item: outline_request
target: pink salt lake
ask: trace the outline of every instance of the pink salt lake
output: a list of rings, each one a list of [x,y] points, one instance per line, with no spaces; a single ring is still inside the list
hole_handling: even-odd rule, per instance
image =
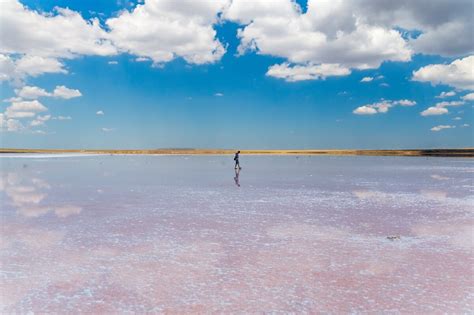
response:
[[[230,156],[97,156],[1,155],[0,313],[115,313],[119,312],[184,313],[314,312],[347,313],[385,312],[400,313],[473,313],[473,190],[474,160],[454,158],[241,156],[242,171],[236,177]],[[401,236],[391,241],[387,236]]]

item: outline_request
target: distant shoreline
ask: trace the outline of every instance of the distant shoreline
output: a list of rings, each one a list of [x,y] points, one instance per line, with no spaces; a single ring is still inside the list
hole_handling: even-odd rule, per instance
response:
[[[462,149],[420,149],[386,150],[243,150],[241,149],[241,155],[328,155],[351,156],[355,155],[364,156],[420,156],[443,157],[474,157],[474,148],[466,148]],[[143,150],[102,150],[48,149],[26,149],[0,148],[0,154],[4,153],[45,153],[52,154],[71,153],[94,154],[143,154],[166,155],[222,155],[235,153],[236,149],[165,149]]]

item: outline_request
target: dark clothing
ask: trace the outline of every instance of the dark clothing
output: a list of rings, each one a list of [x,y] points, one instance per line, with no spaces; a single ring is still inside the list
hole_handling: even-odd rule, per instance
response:
[[[239,157],[239,152],[235,153],[234,159],[235,163],[235,168],[238,168],[236,167],[240,168]]]

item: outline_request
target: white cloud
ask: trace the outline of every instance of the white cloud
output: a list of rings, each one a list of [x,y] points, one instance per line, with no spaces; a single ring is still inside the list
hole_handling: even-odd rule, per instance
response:
[[[331,75],[314,71],[314,67],[333,65],[345,70],[343,75],[349,74],[351,69],[364,69],[377,68],[383,61],[409,61],[414,52],[452,56],[465,56],[473,53],[474,49],[473,35],[472,0],[401,0],[397,1],[387,0],[308,0],[306,13],[292,0],[206,0],[198,1],[186,0],[178,4],[172,0],[150,0],[119,12],[116,16],[105,21],[107,28],[102,28],[98,19],[85,20],[78,12],[63,8],[56,8],[51,12],[39,12],[22,5],[18,0],[7,0],[2,2],[0,14],[1,43],[0,52],[0,81],[12,79],[16,81],[46,73],[67,73],[63,61],[83,55],[111,56],[124,51],[136,56],[137,61],[152,60],[155,66],[182,56],[190,64],[213,63],[221,58],[226,49],[216,36],[215,25],[227,19],[241,24],[237,34],[240,41],[238,52],[255,51],[259,54],[284,58],[284,62],[295,66],[291,70],[306,70],[306,74],[282,76],[287,81],[318,79]],[[466,88],[462,80],[447,78],[445,83],[457,87]],[[408,34],[415,29],[422,34],[416,38],[404,38],[401,33]]]
[[[461,98],[465,101],[474,101],[474,93],[470,93],[465,95]]]
[[[456,92],[454,91],[451,91],[447,92],[441,92],[441,94],[435,97],[438,98],[443,98],[441,99],[451,97],[456,95]]]
[[[463,101],[449,101],[451,102],[445,101],[443,101],[436,104],[436,107],[442,107],[459,106],[463,105],[466,103]]]
[[[111,132],[115,130],[115,128],[105,128],[105,127],[101,129],[103,132]]]
[[[225,96],[223,95],[225,94],[218,92],[214,94],[214,96],[219,97]]]
[[[145,57],[139,57],[135,58],[135,61],[138,62],[145,62],[150,61],[150,59]]]
[[[62,63],[56,59],[36,56],[31,56],[25,55],[21,57],[16,56],[12,57],[2,54],[0,50],[0,81],[12,80],[17,84],[27,76],[32,76],[34,77],[46,73],[67,73]]]
[[[15,61],[16,71],[20,77],[25,75],[36,76],[46,73],[66,73],[68,72],[64,69],[64,65],[59,61],[57,59],[39,56],[35,56],[25,55]]]
[[[468,124],[464,124],[459,127],[463,128],[470,127],[470,125]]]
[[[14,96],[16,97],[11,97],[7,99],[4,99],[3,102],[9,103],[22,101],[23,99],[20,97]]]
[[[364,105],[357,108],[353,111],[354,114],[361,115],[371,115],[379,113],[388,113],[389,109],[398,105],[399,106],[407,107],[416,105],[417,102],[406,99],[394,101],[388,100],[384,100],[371,104]]]
[[[117,65],[118,63],[118,61],[108,61],[108,64],[111,65]]]
[[[29,75],[36,76],[46,73],[66,73],[60,58],[74,58],[81,55],[98,55],[103,56],[115,54],[117,50],[111,43],[106,32],[100,26],[99,19],[86,20],[78,13],[68,9],[56,7],[53,12],[43,13],[29,9],[16,0],[2,1],[2,9],[0,13],[1,44],[0,52],[4,57],[0,59],[0,64],[5,63],[5,57],[9,58],[6,72],[5,67],[0,65],[0,79],[5,80],[11,79],[17,80]]]
[[[177,57],[181,57],[191,64],[201,64],[212,63],[220,59],[226,50],[222,43],[217,38],[213,25],[218,22],[218,14],[226,4],[226,0],[206,0],[198,1],[186,0],[178,4],[171,0],[149,0],[142,5],[138,5],[131,11],[123,10],[117,17],[105,21],[110,29],[110,37],[119,49],[141,57],[152,59],[154,64],[158,64],[171,61]]]
[[[42,126],[47,121],[51,118],[51,115],[44,115],[42,116],[37,116],[36,119],[31,122],[30,125],[34,127],[38,126]]]
[[[72,117],[70,116],[55,116],[57,117],[52,117],[52,120],[72,120]]]
[[[21,98],[26,99],[37,99],[38,97],[51,96],[51,93],[49,93],[43,89],[35,86],[24,86],[20,89],[15,89],[15,93]]]
[[[25,86],[20,89],[15,89],[15,93],[19,96],[19,99],[12,99],[12,101],[24,99],[35,99],[39,97],[53,97],[67,99],[78,97],[82,95],[80,91],[76,89],[71,89],[64,86],[56,86],[52,93],[48,92],[41,88],[34,86]]]
[[[446,114],[449,112],[446,108],[433,106],[434,107],[430,107],[423,111],[421,113],[422,116],[426,116],[441,115]]]
[[[6,117],[6,115],[2,113],[0,113],[0,131],[17,132],[21,131],[26,128],[24,126],[19,120]]]
[[[37,113],[47,111],[47,108],[38,101],[34,100],[32,101],[26,101],[14,102],[5,110],[5,115],[10,118],[27,118],[34,117]]]
[[[53,96],[58,98],[69,99],[82,96],[81,92],[79,90],[75,89],[71,89],[64,86],[56,86],[55,90],[53,92]]]
[[[423,82],[429,82],[434,85],[441,84],[449,85],[462,90],[474,90],[474,55],[462,59],[458,59],[447,65],[441,64],[434,64],[423,67],[418,70],[413,72],[413,80]]]
[[[436,132],[440,131],[444,129],[450,129],[455,128],[455,126],[447,125],[439,125],[437,126],[436,126],[430,129],[431,131]]]
[[[10,118],[22,119],[25,118],[32,118],[37,114],[34,112],[20,111],[16,111],[10,112],[6,111],[5,114]]]
[[[3,81],[10,80],[13,76],[14,78],[15,70],[15,64],[13,60],[8,56],[0,53],[0,82]]]
[[[56,7],[53,13],[40,13],[37,11],[30,10],[17,1],[13,0],[2,1],[2,9],[0,14],[0,18],[2,31],[2,46],[1,50],[3,53],[20,54],[26,54],[32,56],[36,56],[56,58],[70,58],[80,55],[100,55],[104,56],[116,53],[116,50],[107,38],[106,32],[100,28],[99,20],[93,19],[88,21],[83,19],[79,13],[68,9]]]
[[[277,64],[270,67],[269,68],[266,74],[268,76],[283,79],[289,82],[294,82],[298,81],[307,80],[324,79],[329,76],[342,76],[350,74],[350,69],[342,67],[337,64],[326,64],[314,65],[310,64],[304,65],[291,65],[287,63]]]
[[[355,0],[351,1],[335,0],[308,0],[306,13],[294,1],[286,0],[267,1],[263,0],[234,0],[224,12],[223,17],[244,25],[237,31],[240,42],[238,49],[239,54],[249,51],[255,51],[259,54],[285,58],[289,63],[302,65],[337,64],[350,69],[363,69],[376,68],[384,61],[409,61],[414,52],[452,56],[465,55],[474,52],[474,42],[466,39],[473,37],[472,1],[468,0],[451,1],[447,0],[401,0],[397,1],[387,0]],[[404,39],[401,33],[409,33],[414,30],[421,31],[421,35],[415,38]]]
[[[366,105],[356,108],[353,112],[354,114],[363,115],[370,115],[377,114],[377,110],[374,108]]]
[[[462,120],[462,118],[460,117],[457,117],[453,118],[453,120]]]
[[[376,68],[384,61],[407,61],[411,59],[412,52],[399,32],[389,28],[365,22],[357,12],[351,10],[351,2],[323,0],[315,1],[309,0],[307,12],[303,14],[298,5],[288,0],[282,0],[269,2],[264,0],[250,2],[243,0],[234,0],[224,13],[224,18],[247,24],[237,32],[241,42],[238,50],[241,55],[246,51],[255,51],[259,54],[275,56],[284,58],[291,64],[317,66],[323,64],[337,64],[339,68],[350,69],[365,69]],[[320,75],[304,75],[305,79],[318,79]],[[345,71],[346,76],[351,71]]]
[[[360,82],[364,83],[373,81],[375,79],[372,77],[365,77],[361,79]]]
[[[451,102],[445,101],[443,101],[438,103],[433,106],[432,106],[421,112],[422,117],[423,116],[427,116],[440,115],[447,114],[450,112],[449,111],[446,107],[460,106],[466,103],[463,101],[449,101]]]
[[[394,103],[395,105],[408,106],[412,106],[416,105],[416,101],[406,100],[408,99],[402,99],[404,100],[395,101]]]
[[[100,110],[96,112],[96,115],[104,115],[104,112],[101,110]]]

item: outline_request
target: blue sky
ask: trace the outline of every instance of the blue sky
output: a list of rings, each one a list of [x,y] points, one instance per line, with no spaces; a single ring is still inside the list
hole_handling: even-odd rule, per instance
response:
[[[244,1],[195,1],[191,10],[189,2],[148,1],[141,4],[130,1],[17,1],[7,1],[3,13],[15,18],[0,17],[2,31],[0,45],[0,68],[2,107],[1,147],[50,148],[167,148],[171,147],[268,149],[287,148],[387,148],[472,147],[473,64],[472,13],[457,14],[472,9],[472,2],[462,1],[445,13],[448,1],[433,1],[433,11],[424,12],[415,4],[397,7],[385,1],[340,1],[333,5],[321,0],[295,3],[285,0],[275,1],[275,7],[252,5]],[[347,11],[359,18],[351,25],[351,18],[344,18]],[[461,30],[448,37],[442,29]],[[155,25],[157,20],[167,20],[168,24]],[[31,21],[21,23],[25,13]],[[438,18],[437,7],[445,14]],[[365,9],[353,8],[355,2]],[[139,7],[145,17],[137,16]],[[374,13],[380,20],[371,20]],[[91,19],[98,19],[93,27]]]

